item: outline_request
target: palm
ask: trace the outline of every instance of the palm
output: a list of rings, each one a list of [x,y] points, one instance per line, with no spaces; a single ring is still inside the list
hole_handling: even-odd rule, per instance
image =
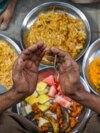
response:
[[[19,58],[16,62],[14,66],[13,75],[13,79],[15,88],[17,88],[17,91],[20,93],[24,93],[28,92],[27,95],[29,95],[33,93],[36,87],[37,82],[38,78],[38,68],[43,55],[44,55],[44,50],[45,48],[43,44],[39,44],[38,46],[38,44],[34,46],[29,48],[30,49],[27,49],[21,54]]]
[[[75,66],[77,65],[72,63],[74,62],[69,61],[69,66],[67,65],[68,63],[68,59],[66,64],[66,60],[64,63],[65,64],[59,67],[63,67],[59,69],[60,77],[59,75],[60,79],[60,83],[63,90],[65,94],[70,94],[71,93],[72,95],[72,89],[74,93],[74,89],[76,89],[75,86],[79,84],[78,83],[80,79],[80,75],[78,70],[78,66]],[[60,71],[61,70],[63,71]]]
[[[51,61],[55,59],[54,58],[55,56],[53,55],[57,55],[57,59],[56,66],[59,73],[59,75],[61,87],[62,88],[64,93],[67,95],[73,94],[76,90],[77,86],[78,88],[80,84],[80,79],[79,66],[77,64],[71,57],[67,52],[64,52],[56,48],[53,48],[49,49],[47,53],[48,53],[49,57],[48,59]]]

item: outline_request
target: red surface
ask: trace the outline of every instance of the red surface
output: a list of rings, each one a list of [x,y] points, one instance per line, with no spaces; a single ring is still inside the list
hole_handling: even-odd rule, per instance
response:
[[[39,77],[39,81],[40,81],[48,77],[49,76],[54,74],[54,71],[52,70],[45,70],[47,71],[40,72]]]

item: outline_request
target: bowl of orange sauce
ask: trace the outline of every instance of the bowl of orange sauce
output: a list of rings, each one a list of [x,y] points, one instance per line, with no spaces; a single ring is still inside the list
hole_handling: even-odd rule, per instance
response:
[[[82,65],[82,71],[84,79],[85,79],[89,86],[92,92],[96,94],[96,95],[100,95],[100,38],[98,39],[93,43],[91,45],[87,51],[84,57]]]

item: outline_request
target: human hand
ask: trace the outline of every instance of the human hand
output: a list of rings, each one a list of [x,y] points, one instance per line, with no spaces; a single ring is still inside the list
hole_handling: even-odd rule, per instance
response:
[[[47,50],[48,58],[49,61],[53,61],[56,54],[57,56],[57,62],[56,64],[57,70],[59,74],[60,84],[63,91],[65,95],[75,95],[75,94],[81,87],[80,76],[80,72],[78,64],[76,63],[68,53],[63,51],[56,48],[52,48]]]
[[[9,25],[14,13],[15,6],[17,2],[17,0],[10,0],[8,3],[7,7],[4,12],[3,11],[0,15],[0,30],[6,30],[9,26]]]
[[[45,48],[44,44],[41,42],[35,45],[30,47],[23,51],[19,57],[18,58],[14,65],[13,72],[13,87],[14,89],[17,93],[22,95],[22,97],[26,97],[32,94],[34,91],[36,87],[38,79],[38,71],[39,65],[44,54]]]

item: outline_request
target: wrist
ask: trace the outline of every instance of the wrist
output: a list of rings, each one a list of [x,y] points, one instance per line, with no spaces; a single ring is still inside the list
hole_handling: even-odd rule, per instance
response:
[[[5,93],[0,95],[0,113],[1,113],[10,107],[11,107],[16,104],[22,100],[23,100],[23,97],[19,94],[16,92],[14,88],[11,88],[10,90]]]
[[[79,102],[84,100],[84,99],[88,92],[86,91],[82,83],[80,82],[79,86],[78,84],[76,91],[72,94],[74,95],[71,95],[71,98]]]
[[[17,103],[23,100],[24,98],[25,100],[25,95],[24,97],[23,93],[19,93],[15,87],[13,86],[10,91],[11,91],[12,96],[12,100],[16,103]]]

